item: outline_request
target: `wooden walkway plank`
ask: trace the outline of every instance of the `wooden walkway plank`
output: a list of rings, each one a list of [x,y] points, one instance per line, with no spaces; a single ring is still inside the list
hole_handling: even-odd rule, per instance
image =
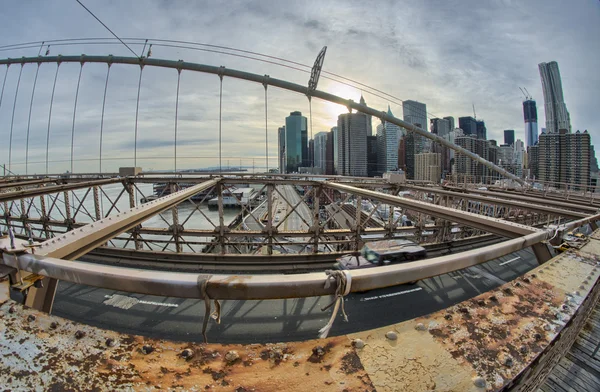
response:
[[[600,343],[600,300],[596,305],[578,336],[575,342],[566,354],[548,377],[545,383],[537,390],[544,392],[556,392],[585,391],[597,392],[600,391],[600,351],[593,357],[592,355]]]

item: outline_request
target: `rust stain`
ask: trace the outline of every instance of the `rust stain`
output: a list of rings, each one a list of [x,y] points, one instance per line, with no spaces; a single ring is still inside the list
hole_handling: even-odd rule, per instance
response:
[[[10,302],[0,306],[0,356],[4,357],[0,365],[0,376],[5,387],[18,389],[71,390],[86,390],[107,391],[128,389],[135,390],[180,390],[267,391],[275,390],[304,391],[308,389],[361,391],[374,389],[348,338],[344,336],[296,343],[232,345],[179,343],[117,333],[79,324],[22,307]],[[8,312],[11,305],[14,313]]]

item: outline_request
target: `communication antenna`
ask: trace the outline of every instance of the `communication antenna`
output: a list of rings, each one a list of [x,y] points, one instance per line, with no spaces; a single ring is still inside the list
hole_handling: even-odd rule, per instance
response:
[[[475,121],[477,119],[475,109],[474,103],[472,104],[473,108],[474,117]]]

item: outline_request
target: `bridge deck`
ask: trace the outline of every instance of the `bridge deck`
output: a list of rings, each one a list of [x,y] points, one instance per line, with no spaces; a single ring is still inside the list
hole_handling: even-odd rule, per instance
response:
[[[539,391],[548,392],[579,391],[600,391],[600,301],[598,301],[595,306],[594,310],[587,321],[570,350],[555,368]]]

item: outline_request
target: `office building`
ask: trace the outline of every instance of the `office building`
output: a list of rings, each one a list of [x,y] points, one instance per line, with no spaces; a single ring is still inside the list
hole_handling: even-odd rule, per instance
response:
[[[590,163],[591,141],[590,136],[586,129],[584,132],[568,133],[566,129],[562,129],[557,133],[544,133],[540,134],[538,144],[539,148],[538,153],[538,168],[540,181],[556,188],[582,190],[589,185],[590,179]]]
[[[448,120],[450,124],[450,130],[456,129],[455,128],[455,121],[454,117],[450,116],[446,116],[448,117],[443,117],[443,119]]]
[[[398,147],[402,132],[400,127],[394,124],[387,122],[378,124],[376,129],[377,133],[377,142],[378,170],[381,174],[387,171],[396,170],[398,167]],[[390,106],[388,104],[388,115],[393,116]]]
[[[335,140],[333,131],[329,131],[331,132],[327,132],[326,147],[326,169],[325,174],[330,175],[335,174],[334,165],[334,148]]]
[[[427,121],[427,115],[426,104],[411,100],[404,100],[403,103],[403,117],[404,121],[417,126],[426,131],[428,122]]]
[[[337,126],[331,128],[331,131],[333,143],[333,174],[337,174],[338,172],[338,130]]]
[[[476,137],[477,135],[477,122],[473,117],[467,116],[469,117],[459,117],[459,128],[462,129],[464,136],[467,136],[472,135]]]
[[[515,131],[513,130],[504,130],[504,144],[507,145],[514,145],[515,139]]]
[[[415,180],[420,181],[425,181],[435,183],[439,183],[441,178],[441,157],[439,153],[422,153],[418,154],[415,154]]]
[[[367,177],[374,177],[380,175],[378,168],[378,137],[375,135],[371,136],[367,136]]]
[[[434,118],[430,120],[430,132],[437,135],[441,137],[445,137],[453,128],[450,121],[447,119]]]
[[[477,120],[476,123],[476,130],[477,138],[483,140],[487,140],[487,132],[484,121],[482,120]]]
[[[318,132],[314,137],[314,167],[320,169],[323,174],[327,174],[327,140],[329,132]]]
[[[525,125],[525,138],[526,146],[529,147],[535,145],[538,141],[538,127],[537,114],[536,101],[529,99],[523,102],[523,109]]]
[[[285,126],[278,128],[278,154],[279,172],[282,173],[286,173],[285,146]]]
[[[554,61],[547,63],[542,62],[538,65],[541,79],[544,98],[544,103],[546,123],[546,134],[552,134],[557,133],[563,129],[570,133],[571,131],[570,116],[564,101],[562,85],[558,64]]]
[[[373,135],[372,126],[372,116],[370,115],[364,115],[366,116],[367,128],[367,136],[371,136]],[[366,106],[366,103],[363,96],[362,97],[362,93],[360,99],[359,103]]]
[[[466,181],[473,182],[488,183],[497,176],[492,171],[485,166],[473,160],[465,154],[455,153],[455,174],[463,176],[459,181],[463,181],[466,176]],[[464,148],[497,165],[501,153],[500,149],[493,143],[489,141],[476,138],[476,135],[467,135],[456,137],[454,143],[459,146]]]
[[[539,179],[539,143],[533,146],[527,147],[527,151],[528,161],[527,159],[528,166],[527,166],[529,173],[529,178],[533,180]]]
[[[286,116],[285,135],[285,172],[288,173],[298,172],[299,167],[306,166],[305,163],[308,162],[307,120],[306,117],[302,116],[302,112],[296,111],[291,113],[287,118]]]
[[[355,176],[359,176],[363,177],[367,176],[367,116],[360,113],[345,113],[338,116],[337,133],[338,148],[337,159],[338,166],[337,171],[337,175]]]

